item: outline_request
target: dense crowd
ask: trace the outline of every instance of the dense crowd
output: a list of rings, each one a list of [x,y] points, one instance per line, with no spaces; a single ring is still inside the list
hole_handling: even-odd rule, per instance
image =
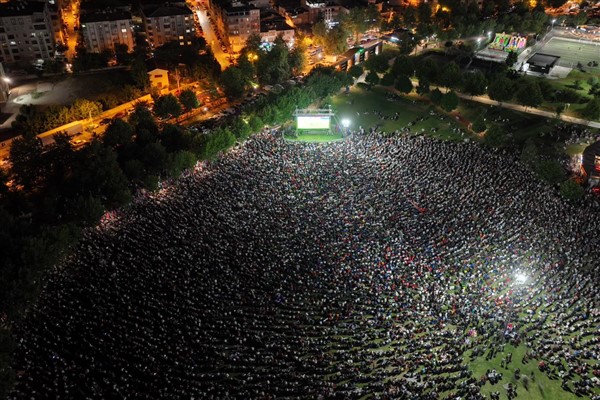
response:
[[[261,134],[160,192],[139,199],[132,206],[87,233],[75,252],[56,268],[28,319],[16,330],[19,342],[15,362],[18,378],[14,399],[70,398],[194,399],[317,398],[472,399],[515,398],[524,380],[560,379],[565,395],[598,398],[600,323],[598,272],[600,219],[594,204],[575,207],[565,203],[554,189],[539,182],[509,154],[486,150],[475,144],[446,142],[406,135],[384,137],[376,133],[357,134],[352,138],[329,144],[293,144],[271,134]],[[475,374],[473,365],[482,360],[501,360],[501,366]],[[536,374],[519,373],[534,364]],[[525,346],[524,356],[511,357]]]

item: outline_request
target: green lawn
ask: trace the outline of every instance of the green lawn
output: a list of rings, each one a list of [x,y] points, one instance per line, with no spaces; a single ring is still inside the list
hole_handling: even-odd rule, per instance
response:
[[[412,134],[424,134],[449,140],[459,140],[463,139],[460,133],[452,130],[454,128],[461,128],[464,132],[466,129],[458,124],[454,118],[437,111],[430,105],[414,97],[402,97],[388,100],[386,89],[379,87],[369,90],[354,86],[349,93],[343,93],[333,98],[332,105],[338,120],[347,119],[351,121],[350,129],[357,130],[361,126],[366,129],[378,125],[380,130],[390,133],[408,126]],[[465,134],[464,139],[469,136]]]
[[[539,371],[537,360],[531,360],[525,364],[522,363],[522,358],[526,351],[526,347],[522,344],[516,348],[508,344],[505,347],[505,352],[497,354],[496,357],[490,360],[486,360],[484,355],[472,361],[465,354],[465,361],[470,367],[473,372],[473,376],[478,380],[489,369],[496,369],[496,371],[503,374],[502,379],[493,386],[488,381],[482,388],[482,393],[487,395],[495,390],[501,392],[501,398],[506,398],[506,390],[504,386],[510,382],[517,387],[517,399],[534,400],[543,400],[541,399],[553,400],[557,399],[564,400],[573,400],[578,398],[575,394],[564,391],[560,386],[561,382],[559,378],[551,380],[545,373]],[[507,368],[501,368],[501,360],[508,352],[512,352],[512,361]],[[517,380],[515,378],[514,372],[518,367],[521,371],[521,379]],[[528,389],[526,389],[524,383],[528,379]],[[535,381],[531,381],[533,376]]]

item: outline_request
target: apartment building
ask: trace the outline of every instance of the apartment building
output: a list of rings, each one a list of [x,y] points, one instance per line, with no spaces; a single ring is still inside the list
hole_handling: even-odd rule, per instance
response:
[[[80,22],[81,32],[87,51],[94,53],[99,53],[105,50],[115,50],[115,44],[123,44],[127,46],[128,51],[132,51],[134,46],[134,33],[132,27],[132,13],[121,10],[107,9],[88,12],[80,16]]]
[[[0,63],[9,64],[33,61],[39,59],[47,60],[54,57],[55,42],[47,3],[40,1],[19,0],[6,3],[0,3]]]
[[[254,6],[240,3],[234,3],[221,8],[221,15],[226,36],[234,52],[241,50],[244,47],[249,36],[253,34],[260,34],[261,25],[260,20],[260,10]]]
[[[273,12],[266,12],[261,14],[260,29],[261,42],[273,43],[278,36],[281,36],[286,43],[291,47],[294,45],[295,35],[295,29],[289,25],[285,18]]]
[[[165,3],[160,5],[150,5],[142,7],[142,17],[146,33],[151,46],[156,47],[160,46],[168,42],[177,41],[181,45],[188,45],[192,44],[192,40],[195,36],[194,20],[192,11],[186,6],[175,4]]]

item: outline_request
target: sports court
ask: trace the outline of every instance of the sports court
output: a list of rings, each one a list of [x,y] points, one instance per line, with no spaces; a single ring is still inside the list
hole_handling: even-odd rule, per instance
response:
[[[585,70],[594,73],[600,73],[600,65],[590,66],[587,64],[592,61],[600,62],[600,42],[595,43],[573,39],[553,37],[541,48],[535,52],[553,55],[561,57],[557,65],[564,67],[575,68],[580,61]]]

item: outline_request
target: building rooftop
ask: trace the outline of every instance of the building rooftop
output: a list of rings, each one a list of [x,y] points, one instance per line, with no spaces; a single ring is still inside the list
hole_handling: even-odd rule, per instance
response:
[[[0,17],[26,16],[30,16],[35,13],[40,13],[44,11],[45,2],[21,0],[16,1],[11,1],[7,3],[0,3]]]
[[[163,5],[149,5],[142,8],[143,12],[146,17],[160,17],[182,15],[191,15],[193,14],[189,7],[185,6],[179,6],[168,3],[164,3]]]
[[[88,23],[104,21],[131,20],[133,18],[130,12],[119,10],[98,10],[93,12],[88,12],[80,16],[80,23]]]
[[[237,3],[232,3],[234,4],[225,5],[223,8],[224,11],[229,13],[234,12],[250,11],[251,10],[258,9],[253,5],[249,4]]]

